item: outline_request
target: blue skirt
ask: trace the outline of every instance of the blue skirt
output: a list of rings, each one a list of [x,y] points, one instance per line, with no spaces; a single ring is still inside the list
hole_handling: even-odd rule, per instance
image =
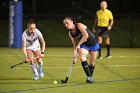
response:
[[[99,43],[94,44],[96,45],[90,46],[84,45],[80,45],[80,48],[83,48],[89,51],[94,51],[95,52],[99,49],[100,49]]]

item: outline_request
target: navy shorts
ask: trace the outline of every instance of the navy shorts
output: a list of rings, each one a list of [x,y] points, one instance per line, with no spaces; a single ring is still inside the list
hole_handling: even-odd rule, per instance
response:
[[[90,46],[84,45],[80,45],[80,48],[83,48],[89,51],[94,51],[95,52],[100,48],[99,43],[94,44],[96,45]]]
[[[105,38],[110,36],[110,31],[106,28],[108,27],[98,27],[96,31],[97,36],[100,37]]]

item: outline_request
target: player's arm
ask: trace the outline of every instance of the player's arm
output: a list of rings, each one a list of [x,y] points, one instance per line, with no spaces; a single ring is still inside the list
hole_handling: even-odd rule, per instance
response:
[[[89,37],[87,32],[86,29],[87,28],[84,24],[78,23],[77,22],[77,26],[81,32],[83,36],[79,42],[77,46],[77,48],[80,48],[80,45],[86,41],[87,41],[88,37]]]
[[[98,23],[98,17],[97,12],[98,12],[97,10],[95,18],[94,25],[92,29],[92,32],[95,33],[96,33],[96,30],[95,29]]]
[[[71,39],[74,49],[73,56],[73,58],[72,61],[73,59],[73,63],[74,65],[77,59],[78,55],[76,55],[77,53],[77,48],[76,50],[77,43],[75,39],[71,36],[70,31],[69,34],[68,34],[70,39]]]
[[[22,51],[25,57],[25,60],[28,61],[28,57],[26,49],[26,37],[24,32],[22,35]]]
[[[45,48],[45,42],[43,37],[39,37],[39,39],[41,46],[41,53],[44,54]]]
[[[22,51],[25,57],[25,60],[28,61],[28,56],[26,50],[26,41],[22,41]]]
[[[46,47],[45,43],[42,33],[37,29],[36,29],[38,36],[39,41],[41,45],[41,57],[44,57],[45,45]]]
[[[25,57],[26,58],[27,58],[26,45],[26,41],[22,41],[22,50]]]
[[[26,38],[25,31],[22,35],[22,51],[26,59],[28,56],[26,50]]]
[[[92,31],[94,33],[97,31],[95,29],[98,22],[98,20],[99,19],[95,18],[94,25]]]
[[[75,39],[71,36],[70,32],[68,33],[70,40],[71,38],[72,43],[74,48],[76,48],[76,44],[77,46]]]
[[[109,16],[110,20],[109,21],[108,30],[111,30],[114,22],[113,16],[111,11],[110,10]]]
[[[114,21],[113,19],[110,19],[109,26],[108,25],[108,30],[111,30],[113,25]]]

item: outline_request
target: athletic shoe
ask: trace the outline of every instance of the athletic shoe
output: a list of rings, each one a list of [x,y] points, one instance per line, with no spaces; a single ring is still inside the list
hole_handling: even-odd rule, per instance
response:
[[[34,80],[38,80],[38,78],[39,80],[38,75],[34,75],[33,81]]]
[[[94,82],[93,77],[89,76],[88,78],[87,76],[86,82],[89,83],[93,83]]]
[[[98,59],[102,59],[102,57],[100,56],[98,56]]]
[[[44,75],[43,71],[38,71],[39,73],[39,75],[42,79],[44,76]]]
[[[105,59],[106,58],[111,58],[111,55],[106,55]]]

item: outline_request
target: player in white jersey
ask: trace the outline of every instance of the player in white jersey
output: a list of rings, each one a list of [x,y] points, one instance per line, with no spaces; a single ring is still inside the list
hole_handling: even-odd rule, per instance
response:
[[[39,75],[41,76],[39,77],[44,77],[44,75],[42,69],[43,62],[42,57],[44,57],[45,46],[45,42],[41,32],[36,28],[36,26],[35,22],[32,21],[28,23],[27,28],[23,33],[22,36],[22,50],[25,56],[25,60],[28,62],[30,62],[30,66],[32,71],[33,71],[34,75],[34,78],[32,79],[37,80]],[[36,65],[34,61],[35,60],[30,60],[33,59],[34,55],[35,57],[40,57],[38,58],[37,58],[38,66],[37,68]]]

